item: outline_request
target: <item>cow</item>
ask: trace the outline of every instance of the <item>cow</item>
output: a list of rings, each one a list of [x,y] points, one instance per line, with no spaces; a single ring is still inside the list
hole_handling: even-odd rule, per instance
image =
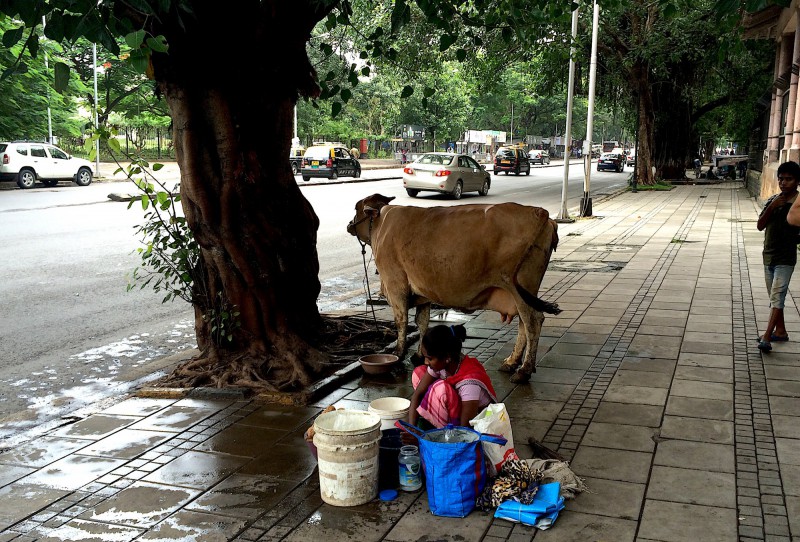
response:
[[[561,312],[557,305],[536,297],[551,256],[558,244],[557,225],[545,209],[513,203],[477,204],[426,208],[388,204],[396,198],[374,194],[356,202],[356,215],[347,227],[348,233],[357,237],[362,246],[370,244],[381,281],[381,290],[392,308],[398,335],[395,353],[401,357],[406,355],[408,312],[411,306],[417,307],[415,321],[421,335],[427,331],[431,302],[467,313],[480,309],[489,309],[499,313],[504,324],[519,315],[518,334],[513,351],[500,367],[503,372],[514,373],[510,380],[515,383],[527,382],[535,368],[537,347],[545,313],[556,314]]]

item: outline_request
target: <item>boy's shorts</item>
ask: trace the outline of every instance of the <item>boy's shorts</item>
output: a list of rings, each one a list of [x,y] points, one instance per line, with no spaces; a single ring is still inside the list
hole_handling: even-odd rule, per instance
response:
[[[790,280],[794,270],[794,266],[788,265],[775,265],[773,266],[765,266],[765,276],[767,289],[770,297],[770,308],[783,309],[786,295],[788,290]]]

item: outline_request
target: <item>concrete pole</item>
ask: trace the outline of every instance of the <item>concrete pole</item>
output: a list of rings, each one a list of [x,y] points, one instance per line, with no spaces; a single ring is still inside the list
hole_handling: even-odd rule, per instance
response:
[[[97,49],[96,44],[93,44],[93,63],[94,85],[94,123],[95,131],[99,130],[98,99],[97,63]],[[99,175],[100,168],[99,151],[99,139],[95,139],[95,175]]]
[[[50,84],[48,81],[47,88],[47,108],[48,130],[48,143],[53,144],[52,121],[51,115],[50,98]],[[46,72],[49,78],[49,73],[48,54],[45,49],[44,57]],[[43,33],[46,23],[45,16],[42,16]]]
[[[785,129],[784,127],[785,138],[781,161],[789,160],[790,151],[793,145],[795,136],[797,94],[798,90],[798,75],[792,68],[790,77],[789,100],[787,109]],[[792,51],[789,56],[790,60],[790,67],[795,64],[798,64],[798,56],[800,53],[800,32],[795,31],[793,42]]]
[[[587,116],[586,148],[584,150],[584,193],[581,202],[581,211],[580,216],[585,217],[592,216],[592,201],[590,197],[591,157],[591,151],[593,140],[593,121],[596,78],[599,7],[596,0],[593,1],[593,9],[592,43],[591,50],[588,105]]]
[[[565,132],[565,147],[563,173],[562,198],[560,212],[555,221],[566,222],[571,222],[575,220],[570,218],[567,207],[568,189],[569,162],[570,156],[571,130],[574,89],[575,64],[574,60],[575,48],[574,43],[577,35],[578,15],[579,10],[575,9],[572,14],[572,25],[568,84],[567,113]]]

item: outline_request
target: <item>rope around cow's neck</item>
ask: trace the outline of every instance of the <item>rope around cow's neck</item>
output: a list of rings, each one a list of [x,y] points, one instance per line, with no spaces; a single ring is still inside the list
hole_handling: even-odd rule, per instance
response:
[[[361,246],[361,251],[366,284],[367,296],[367,301],[371,307],[373,320],[375,326],[376,332],[379,331],[377,319],[374,308],[374,304],[372,303],[371,290],[368,275],[369,277],[368,267],[366,259],[366,247],[369,240],[371,243],[371,233],[373,221],[371,215],[369,218],[369,227],[367,241],[362,241],[356,234],[356,238]],[[366,219],[367,217],[366,217],[355,224],[357,224]]]

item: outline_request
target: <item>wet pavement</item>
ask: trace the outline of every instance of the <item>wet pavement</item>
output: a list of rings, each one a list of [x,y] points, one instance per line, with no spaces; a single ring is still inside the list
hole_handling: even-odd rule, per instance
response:
[[[560,304],[562,314],[547,317],[540,342],[538,368],[529,384],[514,385],[497,369],[513,346],[517,326],[502,326],[496,313],[439,311],[436,322],[465,323],[469,333],[464,349],[484,363],[511,417],[516,450],[522,458],[533,455],[526,441],[531,436],[569,459],[573,471],[585,478],[589,490],[568,503],[551,530],[541,531],[475,511],[463,520],[431,516],[425,491],[401,493],[396,501],[340,508],[322,502],[316,465],[302,434],[326,405],[366,410],[372,398],[411,395],[408,372],[400,370],[388,376],[366,377],[356,367],[320,389],[306,406],[287,406],[230,394],[152,397],[146,389],[0,452],[0,541],[73,541],[370,540],[563,541],[584,540],[659,541],[800,540],[800,348],[797,342],[773,343],[773,353],[761,354],[756,341],[768,313],[761,257],[763,235],[754,228],[759,205],[736,182],[699,186],[679,186],[669,192],[625,193],[594,203],[595,217],[559,225],[560,242],[539,295]],[[800,337],[797,296],[790,292],[785,311],[789,337]],[[378,318],[389,319],[388,308],[379,307]]]

